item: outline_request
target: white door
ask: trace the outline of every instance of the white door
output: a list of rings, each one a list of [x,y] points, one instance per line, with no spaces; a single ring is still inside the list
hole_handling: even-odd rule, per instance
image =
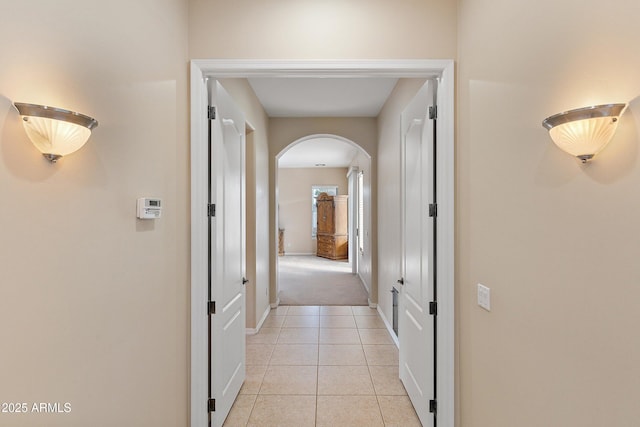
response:
[[[210,110],[210,215],[210,301],[215,303],[210,309],[210,399],[214,399],[216,407],[210,406],[211,423],[213,427],[222,426],[245,378],[245,288],[244,284],[245,264],[245,177],[245,123],[244,114],[235,105],[231,97],[216,80],[209,82],[210,106],[215,107]]]
[[[430,315],[430,303],[435,300],[434,271],[435,242],[434,227],[435,216],[430,216],[430,205],[434,203],[434,167],[434,121],[429,118],[429,107],[434,105],[434,81],[427,81],[403,112],[401,117],[402,135],[402,234],[403,241],[402,276],[400,288],[398,330],[400,361],[400,377],[424,427],[435,425],[435,413],[431,412],[431,401],[435,399],[435,364],[434,315]]]

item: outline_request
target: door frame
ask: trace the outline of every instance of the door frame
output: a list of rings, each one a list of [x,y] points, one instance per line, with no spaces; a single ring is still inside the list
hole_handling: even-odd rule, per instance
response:
[[[436,125],[438,140],[437,161],[438,225],[437,234],[438,256],[437,262],[438,274],[437,293],[438,299],[437,346],[437,367],[438,427],[454,427],[455,416],[454,371],[455,358],[454,299],[454,200],[455,192],[454,169],[454,93],[455,81],[454,60],[254,60],[201,59],[190,62],[191,147],[191,339],[190,426],[205,427],[208,421],[207,398],[208,317],[206,311],[207,289],[207,155],[207,117],[206,113],[207,93],[203,78],[298,77],[363,77],[436,78],[438,82],[437,94],[438,118]]]
[[[357,237],[358,225],[358,202],[359,198],[358,183],[359,167],[353,166],[348,169],[347,175],[348,185],[348,194],[349,198],[348,203],[348,243],[349,261],[351,265],[351,271],[353,275],[358,274],[359,270]]]

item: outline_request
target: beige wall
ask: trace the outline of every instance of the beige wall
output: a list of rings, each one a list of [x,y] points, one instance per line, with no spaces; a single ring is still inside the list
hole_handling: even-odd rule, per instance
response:
[[[640,336],[634,328],[640,323],[640,262],[639,137],[640,52],[636,42],[640,37],[638,2],[613,0],[605,5],[593,0],[560,2],[549,0],[534,3],[481,0],[462,0],[460,6],[457,166],[457,234],[458,332],[460,415],[459,425],[467,427],[610,426],[630,427],[638,424],[637,403],[640,399]],[[631,108],[622,118],[614,141],[590,164],[582,165],[556,147],[540,124],[545,117],[565,110],[600,103],[632,101]],[[492,312],[483,311],[475,304],[477,282],[492,288]]]
[[[304,2],[216,1],[112,2],[64,0],[55,1],[6,2],[0,34],[6,42],[0,46],[0,195],[4,201],[0,214],[4,243],[0,248],[3,293],[9,297],[0,299],[0,324],[20,327],[5,327],[1,357],[2,400],[71,401],[73,413],[54,417],[39,415],[36,422],[51,425],[185,425],[187,421],[189,322],[189,239],[188,102],[187,59],[196,57],[265,58],[454,58],[456,2],[368,1],[308,3]],[[72,109],[95,116],[101,123],[86,147],[54,166],[45,163],[26,138],[10,102],[14,101],[38,102]],[[143,223],[134,219],[134,199],[143,195],[161,196],[166,204],[162,219]],[[256,230],[272,228],[264,205],[269,192],[262,186],[256,190]],[[253,152],[258,186],[269,180],[261,159],[274,157],[259,143]],[[259,254],[271,249],[267,240],[256,241],[256,278],[270,273]],[[10,418],[13,425],[34,425],[32,415]],[[410,43],[406,40],[435,40],[439,43]],[[309,14],[301,7],[316,7]],[[371,140],[375,148],[375,124]]]
[[[291,144],[300,139],[309,135],[324,134],[338,135],[355,143],[368,153],[375,153],[377,149],[377,131],[375,118],[271,118],[269,124],[270,198],[270,203],[272,215],[271,238],[271,244],[274,249],[271,255],[271,303],[275,303],[276,299],[277,267],[276,269],[277,255],[275,231],[277,227],[276,220],[276,173],[277,168],[276,157]],[[370,289],[370,297],[374,302],[377,297],[376,266],[375,259],[372,263],[372,282],[367,284]],[[371,160],[371,169],[372,183],[376,183],[375,160]],[[372,211],[371,229],[376,230],[376,212],[373,207]],[[372,233],[372,247],[376,246],[376,233]],[[372,189],[372,206],[375,207],[375,189]],[[371,159],[375,159],[374,154]]]
[[[190,0],[190,54],[192,58],[324,59],[442,58],[447,59],[455,57],[456,49],[456,0],[451,0],[347,0],[306,1],[294,0],[262,1],[256,0],[213,1],[208,0]]]
[[[285,253],[290,255],[297,254],[316,254],[316,239],[311,236],[312,215],[311,206],[311,188],[315,185],[337,185],[339,195],[348,195],[347,178],[347,168],[278,168],[278,228],[285,228]]]
[[[246,272],[248,281],[246,288],[247,311],[246,326],[251,329],[256,327],[269,307],[269,228],[268,145],[267,141],[268,127],[268,117],[250,85],[246,79],[222,79],[221,83],[244,113],[247,122],[254,130],[248,132],[246,140],[246,200],[247,204],[246,217]]]
[[[189,26],[185,3],[177,0],[157,3],[36,0],[4,3],[0,51],[0,184],[2,237],[0,248],[3,294],[0,304],[0,324],[4,324],[0,400],[70,401],[72,414],[11,416],[11,425],[184,425],[187,419],[188,295],[188,211],[187,58],[458,58],[456,169],[457,190],[456,269],[459,427],[636,425],[640,341],[632,326],[639,323],[639,227],[638,105],[640,56],[634,42],[640,34],[636,1],[615,0],[604,7],[593,0],[532,3],[479,0],[417,1],[360,0],[319,2],[189,1]],[[570,108],[610,101],[633,101],[612,144],[590,165],[582,166],[553,146],[540,123],[545,116]],[[46,164],[27,140],[11,105],[13,101],[39,102],[73,109],[95,116],[101,123],[85,148],[55,165]],[[380,183],[394,174],[393,144],[379,140],[373,121],[373,169],[380,166]],[[139,222],[134,217],[135,198],[144,195],[162,196],[166,204],[162,220]],[[385,207],[395,200],[393,185],[379,192],[380,221],[373,217],[373,229],[384,230],[396,223]],[[475,286],[479,281],[492,288],[492,313],[484,312],[475,305]],[[301,135],[288,135],[267,152],[272,172],[276,153]],[[394,266],[381,259],[380,283],[395,279]]]
[[[187,67],[187,7],[183,1],[144,2],[112,1],[35,0],[24,2],[3,2],[0,53],[0,222],[2,229],[0,249],[0,402],[70,402],[72,411],[67,414],[0,414],[0,425],[22,426],[45,425],[49,426],[184,425],[187,421],[188,389],[189,211]],[[100,123],[85,147],[55,164],[47,163],[25,135],[12,101],[48,104],[94,116]],[[151,196],[163,198],[164,208],[162,219],[143,221],[135,218],[136,197]]]

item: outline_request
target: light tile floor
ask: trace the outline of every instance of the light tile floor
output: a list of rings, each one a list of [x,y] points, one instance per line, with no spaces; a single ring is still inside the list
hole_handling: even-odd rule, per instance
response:
[[[258,334],[247,336],[247,352],[246,380],[224,424],[227,427],[244,426],[311,426],[350,427],[389,426],[408,427],[421,425],[402,384],[398,378],[398,351],[376,310],[363,306],[282,306],[272,310]]]

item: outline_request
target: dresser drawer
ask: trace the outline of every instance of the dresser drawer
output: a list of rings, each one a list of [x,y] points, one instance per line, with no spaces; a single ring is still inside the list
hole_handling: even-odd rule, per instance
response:
[[[329,236],[317,235],[317,255],[325,257],[333,257],[335,250],[335,244],[333,236]]]

